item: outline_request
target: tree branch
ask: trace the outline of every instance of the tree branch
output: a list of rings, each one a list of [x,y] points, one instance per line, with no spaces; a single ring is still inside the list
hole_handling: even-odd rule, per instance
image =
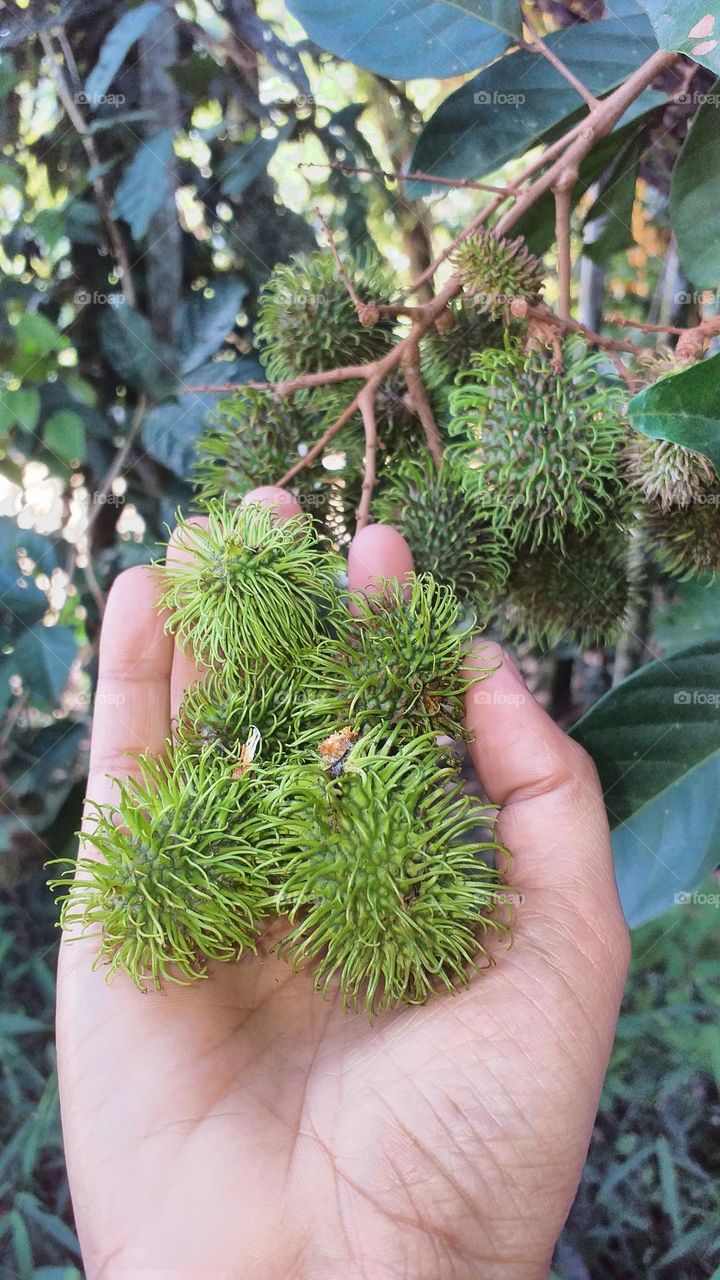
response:
[[[113,256],[119,269],[123,295],[128,305],[135,308],[136,298],[129,257],[121,234],[110,213],[111,207],[100,172],[100,158],[84,118],[65,80],[48,32],[41,30],[38,35],[49,64],[50,72],[56,86],[58,96],[68,117],[79,136],[93,174],[92,185]]]
[[[371,502],[376,480],[377,428],[375,409],[375,396],[379,382],[373,379],[369,381],[358,396],[358,404],[362,415],[365,438],[365,450],[363,466],[363,477],[360,501],[357,510],[356,530],[359,531],[369,523]]]

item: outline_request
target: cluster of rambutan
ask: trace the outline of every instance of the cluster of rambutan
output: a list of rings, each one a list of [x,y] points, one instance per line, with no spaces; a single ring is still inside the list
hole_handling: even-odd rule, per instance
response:
[[[451,588],[421,574],[372,598],[351,598],[343,586],[342,561],[318,534],[306,514],[276,523],[270,510],[254,502],[236,506],[210,501],[207,525],[180,520],[177,537],[184,555],[158,566],[169,630],[208,670],[187,690],[163,756],[141,756],[136,775],[120,782],[117,805],[95,806],[84,840],[91,847],[53,884],[63,895],[61,922],[68,930],[97,934],[97,962],[128,973],[139,988],[206,976],[209,961],[232,961],[255,948],[260,929],[272,915],[288,918],[278,952],[293,965],[313,965],[316,989],[338,991],[346,1009],[365,1004],[371,1014],[400,1004],[422,1002],[434,991],[466,984],[473,964],[487,959],[483,936],[507,931],[509,924],[493,833],[495,811],[464,794],[458,763],[437,735],[463,736],[463,695],[471,677],[481,679],[491,669],[468,651],[471,635],[460,627],[461,607]]]
[[[546,647],[565,639],[587,646],[610,644],[617,638],[636,588],[628,549],[632,532],[639,530],[663,573],[679,577],[720,570],[720,482],[707,458],[680,445],[635,434],[623,415],[627,391],[605,358],[574,337],[553,350],[517,316],[517,299],[531,308],[542,299],[543,267],[519,238],[505,241],[486,231],[462,241],[453,258],[464,289],[421,343],[422,373],[446,450],[440,471],[425,450],[422,427],[408,403],[401,372],[389,375],[376,400],[380,448],[374,515],[397,526],[409,542],[418,568],[451,585],[484,626],[496,617],[508,638]],[[329,254],[318,252],[277,268],[262,293],[257,334],[270,378],[278,379],[379,358],[398,339],[398,325],[384,314],[371,326],[363,325]],[[201,441],[199,469],[205,496],[240,496],[254,485],[276,481],[342,410],[358,386],[337,382],[279,402],[270,392],[241,390],[220,408],[216,424]],[[339,435],[337,448],[297,474],[295,494],[322,530],[340,544],[351,536],[362,476],[363,436],[359,414]],[[358,265],[353,278],[358,297],[365,303],[390,302],[398,289],[391,273],[372,259]],[[651,379],[675,371],[672,357],[650,372]]]

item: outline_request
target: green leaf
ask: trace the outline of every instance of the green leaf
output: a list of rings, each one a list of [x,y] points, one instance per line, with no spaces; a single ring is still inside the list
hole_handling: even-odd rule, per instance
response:
[[[72,410],[58,410],[46,422],[43,429],[43,440],[45,447],[65,463],[71,464],[81,462],[85,455],[86,440],[84,423],[81,417]]]
[[[654,644],[664,653],[715,637],[718,632],[718,620],[720,616],[720,580],[706,576],[672,584],[672,597],[666,602],[659,603],[654,610],[652,634]]]
[[[12,371],[15,376],[21,379],[31,376],[36,379],[48,370],[48,357],[53,356],[59,350],[67,348],[70,344],[66,336],[60,333],[52,323],[43,315],[37,312],[26,312],[19,320],[14,329],[17,349],[12,361]]]
[[[652,23],[660,48],[685,54],[716,72],[720,72],[720,15],[710,0],[638,0]]]
[[[627,409],[627,414],[634,428],[649,437],[656,439],[666,439],[701,453],[708,457],[720,476],[720,353],[674,373],[668,374],[630,399]]]
[[[103,42],[97,63],[88,77],[85,86],[85,100],[92,105],[103,98],[131,47],[144,33],[150,24],[162,11],[162,5],[154,0],[149,1],[124,13],[122,17],[110,31]]]
[[[700,288],[716,288],[720,283],[720,257],[717,246],[720,239],[720,131],[718,127],[718,105],[720,101],[720,81],[716,81],[706,101],[700,108],[691,126],[674,169],[672,178],[670,210],[672,227],[676,237],[681,264],[688,279]]]
[[[362,5],[350,0],[290,0],[288,7],[313,41],[338,56],[383,76],[401,80],[417,78],[455,76],[488,63],[504,52],[508,44],[508,35],[491,24],[491,14],[499,12],[507,23],[513,22],[516,35],[520,6],[477,2],[473,7],[432,0],[366,0]]]
[[[144,391],[155,400],[161,399],[170,392],[176,381],[161,356],[147,318],[126,303],[116,306],[106,306],[102,314],[99,327],[101,350],[123,382],[135,389]]]
[[[295,125],[292,121],[280,129],[274,138],[265,138],[260,135],[253,140],[241,146],[232,147],[223,158],[215,174],[215,179],[220,181],[220,191],[232,199],[238,199],[249,185],[264,173],[280,142],[292,132]]]
[[[169,166],[173,153],[174,130],[167,128],[142,141],[125,167],[115,192],[114,213],[128,223],[134,241],[138,241],[146,235],[152,217],[162,204],[167,192],[169,183]]]
[[[607,171],[611,165],[616,165],[620,155],[634,139],[645,142],[647,138],[646,127],[656,108],[655,103],[665,102],[665,96],[647,90],[626,113],[621,124],[599,142],[581,163],[578,174],[578,180],[570,194],[573,207]],[[523,235],[532,253],[542,256],[553,244],[555,236],[555,206],[552,192],[547,192],[517,223],[513,234]]]
[[[631,223],[640,158],[645,146],[645,138],[635,135],[618,155],[612,171],[586,217],[584,226],[603,217],[604,224],[600,233],[594,240],[585,240],[583,254],[599,265],[605,265],[613,254],[625,250],[634,243]]]
[[[207,415],[227,393],[187,392],[177,400],[158,406],[151,411],[143,426],[143,445],[149,455],[161,463],[180,478],[188,479],[195,462],[195,446],[197,438],[207,422]],[[196,385],[239,384],[251,380],[261,380],[265,373],[253,358],[248,358],[230,362],[223,361],[211,362],[193,370],[191,382]]]
[[[203,291],[192,293],[183,306],[180,322],[180,332],[181,372],[187,373],[216,353],[226,337],[234,328],[236,317],[248,292],[248,286],[241,280],[226,276],[210,280]]]
[[[0,660],[0,686],[6,686],[9,676],[13,674],[19,674],[32,697],[45,704],[57,706],[68,679],[77,651],[77,644],[71,627],[35,625],[21,633],[12,653]]]
[[[600,699],[573,730],[573,736],[587,749],[598,768],[611,827],[617,880],[625,916],[634,927],[683,900],[701,883],[720,857],[720,641],[716,638],[648,664]]]
[[[0,399],[0,431],[8,431],[15,423],[25,433],[32,433],[37,423],[40,409],[40,394],[36,387],[22,387],[14,390],[3,390]]]
[[[553,126],[578,110],[578,95],[542,55],[519,49],[507,54],[461,86],[445,100],[423,128],[410,163],[410,169],[451,177],[481,177],[531,148]],[[598,22],[578,24],[545,37],[547,43],[596,96],[608,91],[626,79],[656,48],[651,26],[632,0],[620,0],[612,7],[612,16]],[[406,191],[409,199],[428,194],[433,188],[428,182],[416,181],[408,184]]]

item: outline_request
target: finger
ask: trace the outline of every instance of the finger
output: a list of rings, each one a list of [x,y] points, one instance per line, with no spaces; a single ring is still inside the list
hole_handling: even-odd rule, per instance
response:
[[[394,579],[403,584],[413,572],[413,557],[407,542],[393,526],[378,523],[368,525],[357,534],[351,544],[348,557],[348,584],[351,592],[362,592],[370,595],[378,593],[384,580]]]
[[[246,494],[243,499],[243,504],[255,502],[274,508],[276,520],[281,521],[303,514],[301,506],[293,494],[279,486],[268,485],[257,487]]]
[[[100,642],[98,682],[95,701],[87,797],[100,805],[113,799],[115,788],[108,775],[125,775],[133,769],[129,754],[148,750],[160,753],[169,734],[170,722],[169,685],[173,651],[173,639],[165,634],[164,617],[157,607],[161,586],[158,575],[144,565],[125,570],[114,582],[107,602]]]
[[[473,684],[466,695],[467,721],[471,736],[470,751],[482,786],[491,802],[502,807],[497,830],[512,854],[511,880],[518,889],[535,888],[551,890],[560,899],[580,904],[590,893],[606,901],[610,912],[618,906],[608,827],[599,781],[593,763],[582,748],[561,730],[532,697],[516,667],[502,649],[493,644],[479,644],[473,654],[473,662],[497,667],[489,677]]]

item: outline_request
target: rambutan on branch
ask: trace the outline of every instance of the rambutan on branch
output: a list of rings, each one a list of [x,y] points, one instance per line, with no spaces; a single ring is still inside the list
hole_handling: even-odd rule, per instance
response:
[[[535,158],[508,188],[502,189],[466,226],[415,281],[407,293],[414,292],[434,276],[438,268],[462,242],[480,229],[510,200],[514,201],[491,229],[496,238],[504,237],[541,197],[552,191],[557,200],[560,261],[560,315],[545,306],[532,306],[520,299],[511,305],[511,312],[553,329],[581,334],[590,344],[607,352],[626,381],[632,386],[632,377],[617,353],[643,350],[634,343],[597,334],[570,317],[569,214],[572,190],[581,163],[597,143],[611,131],[630,106],[658,75],[678,59],[676,54],[658,50],[635,70],[624,83],[602,100],[589,102],[589,112],[564,136]],[[358,514],[360,528],[368,520],[373,487],[377,433],[373,396],[385,377],[399,366],[409,377],[408,391],[436,462],[439,458],[439,438],[416,358],[420,341],[462,290],[463,280],[456,272],[430,301],[410,309],[401,304],[378,304],[378,314],[410,314],[410,329],[385,356],[362,364],[303,374],[289,380],[274,382],[251,382],[245,385],[287,397],[298,390],[355,380],[366,384],[315,444],[278,481],[285,485],[300,471],[313,462],[359,408],[364,420],[366,457],[361,501]],[[332,237],[328,237],[342,277],[357,308],[360,300],[345,273]],[[221,386],[185,387],[187,391],[232,391],[238,388],[226,384]]]

